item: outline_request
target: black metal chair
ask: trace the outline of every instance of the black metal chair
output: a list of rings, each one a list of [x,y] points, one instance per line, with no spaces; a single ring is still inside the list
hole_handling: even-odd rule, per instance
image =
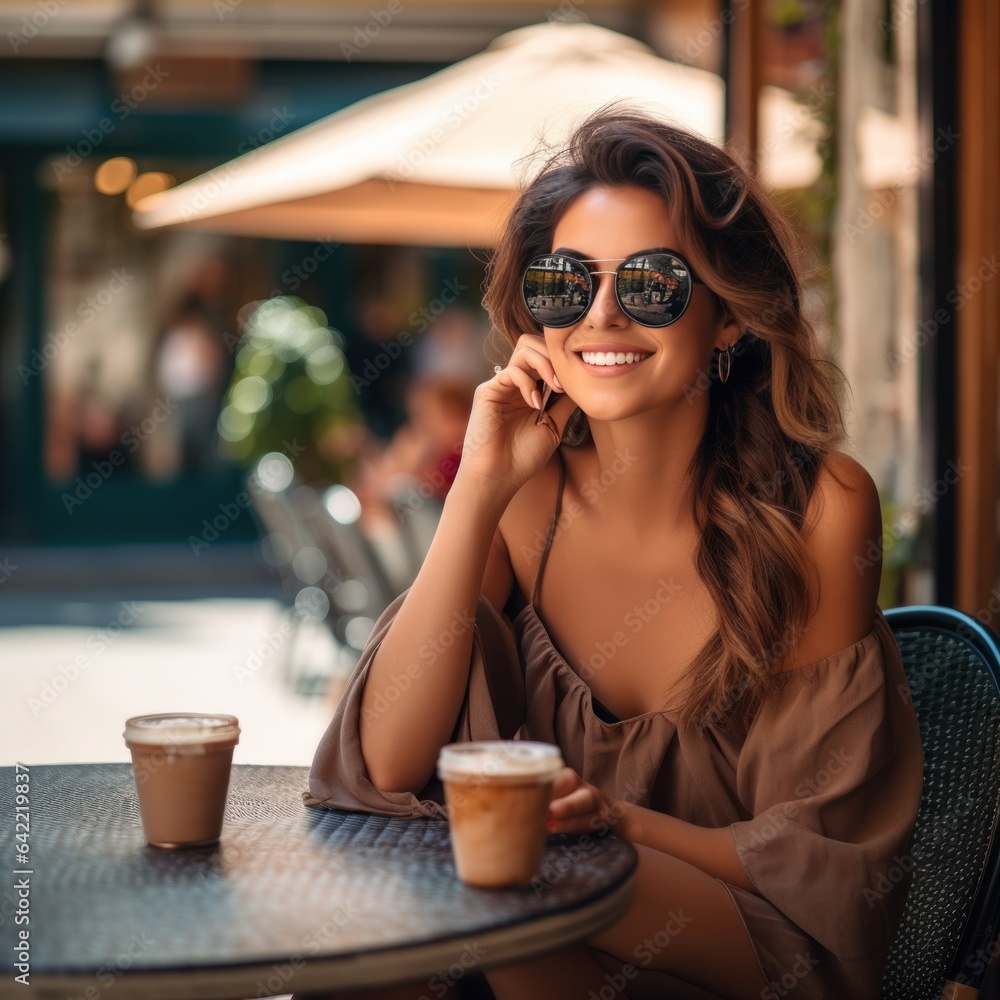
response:
[[[914,832],[912,852],[913,876],[900,926],[889,953],[881,994],[884,1000],[954,1000],[977,997],[990,962],[997,956],[1000,912],[1000,846],[996,837],[1000,812],[1000,638],[970,615],[943,607],[911,606],[884,611],[899,646],[921,732],[924,760],[924,787]]]

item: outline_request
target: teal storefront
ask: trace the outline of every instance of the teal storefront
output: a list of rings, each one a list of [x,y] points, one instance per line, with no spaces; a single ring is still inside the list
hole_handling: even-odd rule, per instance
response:
[[[10,546],[185,541],[232,504],[246,486],[246,469],[219,455],[216,422],[248,305],[276,294],[298,296],[324,312],[329,325],[341,331],[365,420],[373,433],[385,438],[402,419],[401,399],[414,354],[391,346],[418,340],[426,323],[420,312],[449,281],[470,313],[477,311],[483,264],[467,250],[344,246],[332,240],[302,243],[185,232],[140,233],[130,222],[129,195],[112,184],[113,165],[132,162],[138,181],[180,183],[369,95],[434,73],[440,64],[278,62],[258,63],[238,99],[199,100],[184,76],[184,63],[152,62],[124,85],[98,60],[5,60],[0,85],[0,357],[4,390],[0,416],[0,542]],[[226,528],[227,542],[255,538],[253,518],[244,510]],[[411,276],[399,286],[392,283],[400,272]],[[363,378],[378,369],[379,380]]]

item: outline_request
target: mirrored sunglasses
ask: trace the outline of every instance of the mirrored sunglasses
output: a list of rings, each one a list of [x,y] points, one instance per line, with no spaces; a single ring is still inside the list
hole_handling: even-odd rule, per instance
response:
[[[554,253],[534,258],[525,269],[522,281],[522,290],[528,310],[540,325],[555,328],[570,326],[580,321],[590,308],[596,290],[595,275],[613,274],[616,299],[623,313],[635,322],[647,327],[664,327],[676,322],[684,313],[690,301],[693,283],[705,284],[694,273],[683,257],[669,248],[656,248],[636,253],[627,258],[583,259],[564,253]],[[622,260],[615,270],[589,270],[586,264],[606,262],[611,260]]]

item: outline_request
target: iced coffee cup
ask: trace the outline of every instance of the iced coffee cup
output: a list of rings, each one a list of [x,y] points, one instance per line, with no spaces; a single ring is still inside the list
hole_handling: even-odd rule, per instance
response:
[[[470,885],[488,887],[527,885],[538,874],[547,834],[546,824],[553,783],[564,764],[557,746],[533,741],[497,741],[450,744],[441,749],[438,761],[438,776],[443,782],[456,869],[461,880]]]
[[[149,845],[168,849],[209,845],[220,840],[234,748],[241,732],[235,716],[194,713],[175,713],[133,717],[127,720],[123,736],[131,754],[143,829]]]

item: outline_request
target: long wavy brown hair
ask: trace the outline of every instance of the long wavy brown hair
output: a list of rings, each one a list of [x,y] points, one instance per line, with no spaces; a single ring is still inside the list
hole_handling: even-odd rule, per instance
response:
[[[744,331],[726,383],[718,381],[718,356],[690,391],[709,393],[709,416],[691,468],[694,517],[701,534],[695,563],[719,610],[719,627],[692,662],[689,693],[677,710],[681,725],[726,725],[736,715],[747,719],[775,685],[774,669],[801,632],[809,613],[808,597],[812,563],[800,534],[823,455],[845,436],[836,389],[841,372],[821,357],[814,331],[802,313],[795,231],[752,175],[728,151],[689,131],[620,105],[609,105],[589,117],[547,161],[519,197],[486,269],[484,304],[496,329],[513,346],[521,333],[542,331],[528,312],[521,291],[522,274],[530,259],[551,252],[554,227],[571,202],[592,186],[636,185],[664,197],[673,228],[695,271]],[[564,444],[583,444],[589,437],[586,418],[578,408],[565,427]]]

